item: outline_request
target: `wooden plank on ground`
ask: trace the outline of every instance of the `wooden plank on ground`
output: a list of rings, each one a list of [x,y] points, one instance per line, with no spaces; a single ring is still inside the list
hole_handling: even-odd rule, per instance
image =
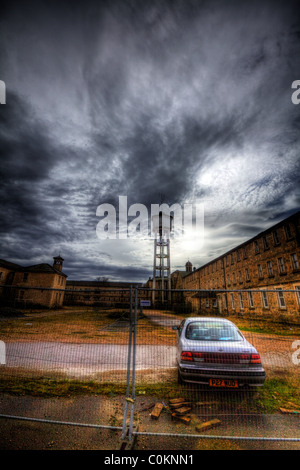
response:
[[[280,408],[280,411],[284,414],[300,414],[300,410],[296,410],[290,409]]]
[[[172,413],[171,416],[173,420],[176,420],[184,423],[185,424],[189,424],[191,420],[191,417],[187,416],[182,416],[175,414],[177,413]]]
[[[184,406],[188,406],[191,404],[188,402],[179,402],[181,403],[171,404],[170,403],[170,408],[174,409],[183,407]]]
[[[176,411],[176,414],[183,415],[188,413],[191,409],[190,407],[180,407],[182,408],[178,408],[174,411]]]
[[[162,410],[164,407],[165,406],[161,403],[156,403],[154,408],[151,413],[151,418],[154,419],[158,419]]]
[[[213,419],[213,420],[208,421],[200,424],[195,427],[196,431],[200,432],[205,431],[212,428],[217,426],[220,425],[221,421],[217,419]]]
[[[185,402],[185,399],[183,398],[177,398],[173,399],[170,399],[169,401],[170,405],[175,404],[182,403],[180,402]]]

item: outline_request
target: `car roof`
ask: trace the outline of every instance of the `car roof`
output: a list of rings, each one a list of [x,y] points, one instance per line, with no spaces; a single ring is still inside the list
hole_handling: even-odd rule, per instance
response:
[[[205,322],[209,321],[210,322],[221,322],[230,324],[234,324],[231,321],[223,318],[213,317],[191,317],[186,319],[186,323],[192,322],[195,321],[201,322],[201,321]]]

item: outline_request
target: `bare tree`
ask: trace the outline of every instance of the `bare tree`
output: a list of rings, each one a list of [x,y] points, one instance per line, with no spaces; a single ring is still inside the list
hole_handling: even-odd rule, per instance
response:
[[[96,276],[96,281],[99,282],[108,282],[109,278],[104,276],[98,276],[97,278]]]

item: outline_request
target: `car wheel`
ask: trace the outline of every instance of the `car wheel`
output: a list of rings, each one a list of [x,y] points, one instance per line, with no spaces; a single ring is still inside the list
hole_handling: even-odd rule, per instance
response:
[[[183,384],[184,382],[181,376],[179,368],[178,369],[178,380],[177,378],[178,384]]]

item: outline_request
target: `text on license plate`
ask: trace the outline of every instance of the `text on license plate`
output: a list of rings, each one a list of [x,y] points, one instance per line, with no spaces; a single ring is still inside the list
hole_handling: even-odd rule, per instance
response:
[[[209,385],[215,387],[223,387],[238,388],[238,382],[237,380],[225,379],[210,379],[209,381]]]

